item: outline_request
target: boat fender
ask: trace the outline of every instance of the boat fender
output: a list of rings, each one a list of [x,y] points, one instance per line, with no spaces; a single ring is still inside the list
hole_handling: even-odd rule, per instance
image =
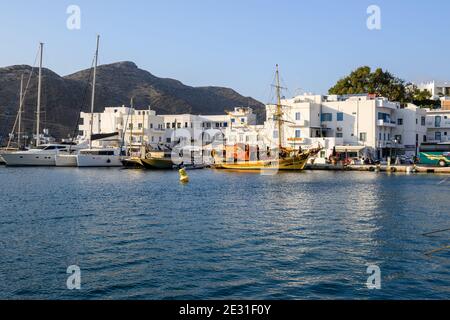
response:
[[[397,172],[397,168],[395,167],[391,167],[390,171],[393,172]]]

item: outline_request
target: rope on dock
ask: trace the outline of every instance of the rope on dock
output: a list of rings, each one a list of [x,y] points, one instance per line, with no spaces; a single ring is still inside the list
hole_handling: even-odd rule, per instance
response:
[[[433,254],[447,250],[450,250],[450,245],[448,246],[447,246],[433,250],[429,252],[425,253],[425,255],[430,256],[434,255]]]
[[[439,230],[438,230],[422,234],[422,236],[427,236],[439,233],[444,233],[442,232],[450,231],[450,228],[445,229]]]

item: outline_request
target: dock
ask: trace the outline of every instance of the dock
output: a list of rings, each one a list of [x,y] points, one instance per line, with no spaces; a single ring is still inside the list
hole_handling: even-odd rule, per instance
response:
[[[389,165],[351,165],[345,166],[341,164],[334,165],[330,164],[308,164],[305,169],[308,170],[315,170],[338,171],[360,171],[373,172],[380,171],[378,172],[405,173],[417,173],[440,174],[450,174],[450,167],[434,167],[419,165]]]

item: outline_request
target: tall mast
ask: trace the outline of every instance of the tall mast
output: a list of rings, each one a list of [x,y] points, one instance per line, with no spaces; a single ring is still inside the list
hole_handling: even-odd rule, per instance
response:
[[[95,59],[93,75],[92,89],[91,106],[91,112],[90,131],[90,135],[89,144],[90,148],[88,149],[92,149],[92,143],[93,129],[94,113],[95,99],[96,79],[97,68],[98,64],[98,60],[99,44],[100,37],[101,36],[97,35],[96,50],[95,55]]]
[[[281,89],[279,73],[279,67],[277,63],[276,68],[276,79],[277,85],[276,83],[277,99],[277,109],[276,113],[278,126],[278,145],[280,152],[282,148],[282,136],[283,122],[282,118],[283,114],[281,102]]]
[[[23,73],[21,77],[20,90],[19,104],[18,123],[18,147],[20,150],[21,144],[22,126],[22,118],[23,100],[23,84],[24,76]]]
[[[145,116],[146,112],[144,110],[143,113],[142,126],[142,130],[141,147],[141,158],[144,153],[143,150],[144,150],[144,146],[145,142],[144,144],[145,128]],[[149,110],[150,112],[150,107]]]
[[[40,123],[41,105],[41,101],[42,81],[42,75],[43,55],[43,48],[44,44],[40,42],[40,58],[39,67],[38,86],[37,107],[37,113],[36,111],[37,116],[36,121],[36,146],[40,146]]]
[[[132,97],[131,100],[131,117],[130,132],[130,136],[129,153],[131,157],[133,142],[133,128],[134,124],[133,123],[134,105],[134,97]]]

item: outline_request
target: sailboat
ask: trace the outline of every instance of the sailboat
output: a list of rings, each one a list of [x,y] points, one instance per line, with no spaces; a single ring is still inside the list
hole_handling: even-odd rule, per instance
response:
[[[121,167],[122,165],[121,158],[122,160],[122,155],[121,148],[116,147],[102,148],[93,148],[92,143],[94,139],[93,127],[95,100],[96,79],[98,63],[99,46],[100,36],[97,36],[97,42],[95,56],[95,60],[93,74],[91,106],[90,133],[89,144],[89,148],[80,150],[76,155],[77,167]]]
[[[214,157],[216,163],[214,167],[218,169],[245,170],[291,170],[300,171],[304,169],[307,163],[309,158],[318,154],[322,148],[321,147],[313,148],[304,151],[283,146],[283,131],[284,133],[283,107],[281,103],[281,90],[279,70],[278,65],[276,67],[276,84],[277,100],[276,111],[274,115],[274,120],[276,121],[278,132],[278,148],[275,153],[268,149],[268,151],[265,158],[260,160],[250,160],[250,151],[248,147],[241,148],[245,155],[242,159],[238,159],[239,148],[236,144],[233,148],[232,152],[234,155],[234,161],[229,162],[225,161],[216,154]],[[259,159],[259,154],[257,158]]]
[[[21,139],[22,141],[21,134],[22,117],[23,101],[24,96],[23,93],[23,75],[22,73],[20,86],[19,107],[17,117],[12,131],[14,132],[18,121],[18,128],[17,132],[18,136],[17,144],[17,148],[15,148],[11,147],[12,137],[13,134],[11,133],[8,143],[6,148],[1,148],[0,151],[0,165],[5,165],[6,163],[4,159],[2,158],[2,154],[10,153],[19,151],[21,147]]]
[[[39,65],[38,88],[37,100],[36,123],[36,140],[35,147],[29,150],[24,151],[10,152],[3,153],[2,157],[8,166],[55,166],[55,155],[68,152],[69,146],[62,144],[41,144],[40,120],[41,108],[42,77],[43,51],[44,45],[40,42],[39,51]],[[19,126],[22,120],[20,119],[23,105],[23,97],[21,97],[19,112]],[[19,144],[21,144],[20,133],[21,129],[19,129]]]

